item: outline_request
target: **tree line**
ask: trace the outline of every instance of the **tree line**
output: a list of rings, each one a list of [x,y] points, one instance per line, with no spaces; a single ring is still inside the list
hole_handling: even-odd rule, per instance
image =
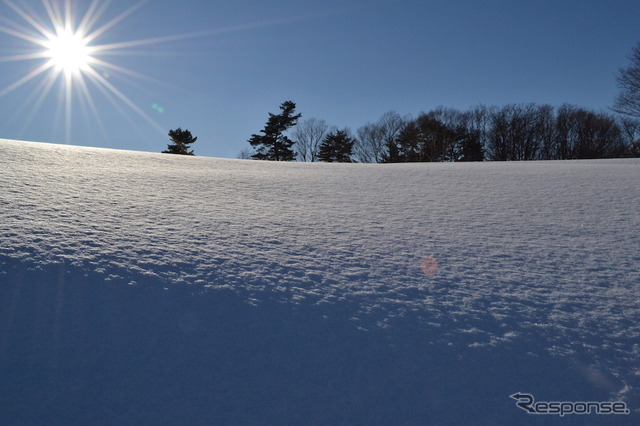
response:
[[[253,134],[248,141],[252,149],[244,149],[238,157],[277,161],[306,161],[381,163],[409,162],[506,161],[555,160],[630,157],[640,157],[640,42],[633,50],[630,66],[619,70],[617,81],[620,92],[611,110],[616,113],[597,112],[566,103],[558,107],[531,103],[506,105],[501,107],[480,105],[465,111],[442,107],[421,113],[415,118],[408,116],[403,117],[393,111],[385,113],[375,122],[369,122],[352,133],[349,128],[338,129],[317,118],[300,121],[302,114],[295,112],[296,104],[291,101],[282,102],[279,114],[269,113],[268,119],[260,134]],[[172,141],[165,153],[194,155],[188,146],[196,140],[189,131],[179,129],[168,132]]]
[[[288,101],[280,106],[281,114],[271,114],[261,134],[253,134],[249,142],[254,149],[253,153],[245,151],[241,157],[266,160],[383,163],[406,162],[557,160],[626,157],[640,156],[640,121],[634,118],[592,111],[577,106],[565,104],[559,107],[533,104],[512,104],[500,107],[479,105],[466,111],[441,107],[419,114],[416,118],[404,117],[393,111],[383,114],[378,121],[365,124],[354,135],[348,128],[340,129],[330,126],[323,120],[312,118],[298,122],[302,115],[295,113],[295,103]],[[284,133],[293,127],[290,137]]]

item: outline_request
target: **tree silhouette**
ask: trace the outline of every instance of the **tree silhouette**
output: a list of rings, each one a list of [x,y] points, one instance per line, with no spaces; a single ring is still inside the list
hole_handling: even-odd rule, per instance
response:
[[[248,141],[257,151],[251,157],[260,160],[285,161],[291,161],[295,159],[295,154],[292,148],[294,141],[290,140],[283,132],[296,125],[302,114],[295,114],[296,103],[289,101],[285,101],[280,106],[281,113],[276,115],[269,112],[269,118],[263,130],[261,130],[262,135],[253,134]]]
[[[189,146],[197,140],[197,137],[193,137],[190,131],[185,129],[177,128],[178,129],[168,131],[168,135],[173,143],[168,145],[167,150],[161,152],[164,153],[186,155],[194,155],[193,150],[189,151]]]
[[[354,154],[358,162],[375,163],[388,161],[391,157],[395,158],[395,152],[386,152],[389,150],[393,151],[393,144],[409,119],[403,118],[395,111],[389,111],[382,115],[380,119],[375,123],[368,123],[361,127],[357,131],[357,138],[354,147]]]
[[[631,116],[640,118],[640,41],[633,49],[631,59],[631,64],[626,68],[621,68],[617,77],[617,84],[620,91],[615,101],[614,107],[612,109],[616,112]]]
[[[346,129],[333,132],[327,135],[320,146],[319,151],[318,158],[320,161],[331,162],[351,162],[351,156],[355,140],[348,136],[348,131]]]
[[[318,154],[319,148],[325,136],[329,130],[329,125],[323,120],[319,120],[315,118],[310,118],[299,123],[293,132],[293,136],[295,143],[295,151],[299,160],[305,162],[313,162],[318,161]]]

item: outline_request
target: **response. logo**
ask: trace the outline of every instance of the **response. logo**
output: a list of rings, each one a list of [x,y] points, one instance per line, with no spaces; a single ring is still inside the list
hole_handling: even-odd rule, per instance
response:
[[[596,401],[584,402],[571,402],[567,401],[557,402],[556,401],[548,402],[541,401],[537,402],[531,394],[519,392],[510,396],[510,398],[515,399],[518,407],[529,414],[548,415],[558,415],[561,417],[572,414],[583,415],[587,414],[610,415],[626,415],[630,413],[625,402],[620,401],[594,402]]]

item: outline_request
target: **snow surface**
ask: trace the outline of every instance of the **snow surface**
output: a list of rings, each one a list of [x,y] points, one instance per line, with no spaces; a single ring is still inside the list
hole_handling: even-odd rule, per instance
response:
[[[278,163],[179,156],[0,140],[0,423],[5,424],[267,424],[369,425],[458,424],[637,424],[640,405],[640,161],[634,159],[549,162],[401,164],[393,165]],[[533,416],[518,408],[509,394],[528,392],[543,401],[625,401],[633,412],[625,416]],[[438,260],[437,274],[423,274],[420,263],[428,256]]]

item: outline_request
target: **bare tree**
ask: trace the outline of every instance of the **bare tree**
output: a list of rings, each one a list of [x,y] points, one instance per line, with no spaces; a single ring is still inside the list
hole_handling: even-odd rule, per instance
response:
[[[555,138],[553,150],[553,159],[560,160],[573,159],[575,147],[577,144],[579,122],[578,124],[577,113],[578,108],[572,105],[564,104],[558,108],[555,121]]]
[[[236,158],[239,159],[246,159],[248,160],[253,159],[252,156],[254,153],[251,149],[247,148],[241,150],[240,153],[239,153]]]
[[[357,136],[353,153],[356,161],[364,163],[376,163],[381,161],[383,153],[385,152],[385,145],[381,128],[376,124],[372,123],[368,123],[357,130]]]
[[[310,118],[299,123],[292,133],[292,136],[296,143],[294,147],[298,161],[311,162],[318,161],[319,148],[329,130],[329,126],[325,121],[314,118]]]
[[[617,78],[617,84],[620,91],[616,99],[612,110],[616,112],[634,117],[640,117],[640,41],[633,49],[630,59],[631,63],[628,67],[620,69]]]
[[[464,113],[454,108],[450,108],[442,106],[439,106],[434,109],[428,112],[426,115],[437,120],[444,125],[450,128],[455,128],[462,122],[464,117]]]
[[[539,150],[537,159],[544,160],[549,160],[553,159],[553,151],[555,138],[555,114],[554,107],[545,103],[544,105],[537,106],[535,113],[535,131]]]
[[[465,113],[465,126],[469,131],[477,134],[481,145],[485,150],[488,143],[488,138],[490,130],[491,120],[492,114],[497,110],[497,106],[488,106],[481,104],[474,107]]]
[[[555,159],[572,159],[609,158],[623,156],[626,150],[624,130],[613,116],[603,113],[597,113],[578,107],[564,104],[560,107],[556,116]],[[630,122],[628,132],[635,132]]]
[[[626,156],[633,157],[640,157],[640,120],[629,117],[618,117],[618,125],[621,130],[622,137],[626,148]]]
[[[440,106],[426,113],[427,117],[437,120],[445,128],[440,132],[439,141],[433,146],[440,150],[437,154],[438,161],[482,161],[484,157],[481,131],[475,126],[481,124],[481,119],[482,110],[480,106],[468,112],[462,112],[454,108]],[[473,123],[476,118],[479,123]]]
[[[376,163],[383,161],[387,153],[388,147],[393,144],[408,120],[403,118],[396,111],[390,111],[383,114],[377,123],[368,123],[358,129],[357,134],[358,136],[354,148],[354,155],[357,161],[363,162]]]
[[[406,123],[407,119],[401,117],[396,111],[390,111],[383,114],[379,120],[377,124],[381,127],[383,140],[386,144],[391,143],[396,139],[402,130]]]
[[[576,146],[575,157],[579,159],[598,158],[610,158],[622,156],[625,152],[621,130],[612,116],[602,113],[597,113],[581,110],[579,114],[580,127],[578,133],[578,143]]]
[[[491,113],[491,130],[488,135],[487,148],[490,159],[496,161],[522,161],[537,160],[542,157],[545,142],[550,143],[549,138],[545,138],[545,133],[540,130],[548,130],[551,111],[547,105],[539,106],[531,104],[513,104],[507,105]]]
[[[634,142],[638,139],[640,139],[640,120],[628,117],[622,117],[618,119],[618,124],[622,131],[625,142],[629,143]]]

